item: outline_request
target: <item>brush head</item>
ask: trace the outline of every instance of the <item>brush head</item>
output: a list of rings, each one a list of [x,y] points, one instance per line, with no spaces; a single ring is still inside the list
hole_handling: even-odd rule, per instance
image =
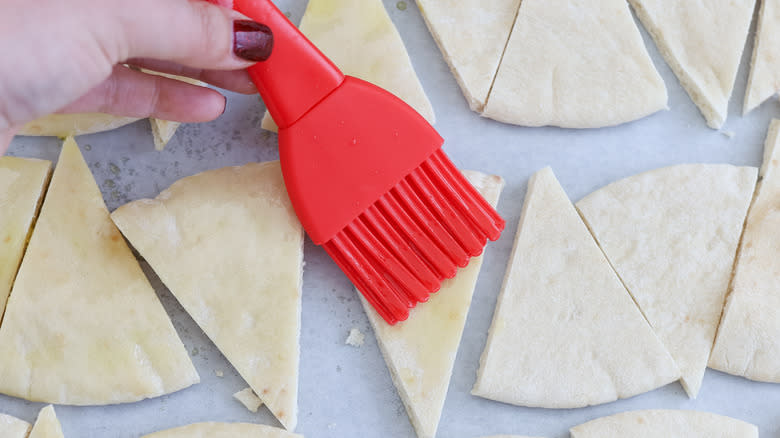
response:
[[[248,71],[280,129],[279,134],[281,165],[290,199],[303,226],[316,244],[322,245],[383,318],[391,324],[408,318],[409,309],[439,289],[442,281],[455,275],[457,268],[466,266],[470,257],[481,254],[487,239],[497,239],[505,222],[465,179],[441,151],[443,140],[428,122],[401,100],[372,84],[344,75],[268,0],[235,0],[234,9],[273,29],[275,48],[269,59],[251,66]]]
[[[439,290],[443,280],[454,277],[458,269],[467,266],[470,258],[480,255],[488,239],[497,240],[505,226],[505,222],[454,166],[440,149],[360,215],[323,246],[328,253],[387,323],[391,325],[408,318],[410,309],[418,303],[427,301],[430,294]]]
[[[378,87],[356,78],[346,77],[342,84],[293,124],[279,131],[281,163],[289,195],[298,216],[314,243],[322,246],[384,319],[391,324],[407,319],[411,307],[427,300],[430,294],[438,290],[443,280],[454,276],[459,267],[465,267],[471,257],[480,255],[488,239],[496,240],[505,226],[504,221],[467,181],[441,150],[443,140],[431,125],[403,101]]]

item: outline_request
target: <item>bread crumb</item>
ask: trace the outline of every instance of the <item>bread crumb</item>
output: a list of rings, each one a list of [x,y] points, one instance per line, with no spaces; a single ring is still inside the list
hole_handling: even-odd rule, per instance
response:
[[[233,397],[242,403],[250,412],[255,413],[257,412],[259,408],[263,403],[262,401],[250,387],[233,394]]]
[[[358,328],[352,328],[349,333],[348,337],[345,342],[348,345],[358,348],[364,344],[365,336]]]
[[[220,378],[224,377],[224,372],[221,370],[214,370],[215,375]]]
[[[735,137],[735,132],[733,131],[727,130],[729,131],[721,131],[721,133],[725,136],[730,139]]]

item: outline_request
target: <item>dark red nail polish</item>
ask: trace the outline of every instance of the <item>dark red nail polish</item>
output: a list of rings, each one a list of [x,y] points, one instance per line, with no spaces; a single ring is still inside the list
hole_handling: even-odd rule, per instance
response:
[[[271,55],[274,43],[273,33],[268,26],[253,21],[245,20],[236,20],[234,23],[234,53],[240,58],[255,62],[267,60]]]

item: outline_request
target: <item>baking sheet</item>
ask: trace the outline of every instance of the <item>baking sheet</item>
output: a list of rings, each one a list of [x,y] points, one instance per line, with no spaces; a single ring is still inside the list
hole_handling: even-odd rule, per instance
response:
[[[725,130],[734,137],[709,129],[644,30],[643,35],[653,59],[668,86],[670,110],[620,127],[595,130],[514,127],[481,118],[470,110],[413,2],[403,9],[398,1],[384,1],[407,46],[414,64],[437,113],[437,128],[447,140],[446,150],[460,167],[502,175],[508,183],[498,207],[509,225],[501,240],[489,246],[458,356],[439,430],[438,437],[469,438],[501,433],[545,436],[552,438],[568,437],[568,428],[589,420],[628,410],[656,408],[705,410],[758,424],[763,438],[780,436],[780,385],[762,384],[708,370],[698,400],[689,400],[678,383],[628,400],[590,408],[571,410],[526,409],[474,397],[470,393],[515,233],[529,176],[549,164],[573,201],[610,182],[640,172],[674,164],[700,162],[760,166],[766,130],[772,115],[780,116],[780,105],[775,98],[744,118],[740,116],[753,40],[748,41]],[[415,437],[363,311],[349,283],[320,249],[306,242],[298,432],[310,437]],[[276,136],[259,129],[264,106],[256,96],[230,95],[227,113],[215,123],[183,126],[164,152],[155,152],[147,121],[141,121],[113,132],[80,137],[78,141],[111,210],[131,200],[154,196],[179,178],[209,169],[277,158]],[[146,433],[199,421],[241,421],[279,425],[265,408],[252,415],[230,395],[247,386],[144,263],[144,266],[201,374],[202,383],[179,393],[130,405],[85,408],[57,407],[67,438],[109,437],[134,438]],[[46,138],[16,138],[9,154],[57,160],[59,140]],[[32,422],[42,405],[0,396],[0,411]],[[277,4],[297,22],[303,14],[305,0],[277,0]],[[366,343],[359,349],[344,344],[352,326],[366,333]]]

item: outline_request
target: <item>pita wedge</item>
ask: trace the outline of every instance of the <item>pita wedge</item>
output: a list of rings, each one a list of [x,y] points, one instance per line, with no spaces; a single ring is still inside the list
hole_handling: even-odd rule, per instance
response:
[[[198,382],[199,378],[163,307],[122,236],[111,221],[100,191],[75,142],[70,138],[65,142],[44,203],[10,296],[0,334],[0,392],[33,401],[72,405],[99,405],[132,402],[177,391]]]
[[[41,410],[35,423],[33,426],[28,438],[64,438],[60,423],[56,416],[53,406],[49,405]]]
[[[593,128],[616,125],[641,118],[666,108],[667,95],[664,83],[651,61],[625,0],[523,0],[483,115],[502,122],[528,126],[550,125],[571,128]]]
[[[431,123],[436,122],[433,109],[416,74],[403,42],[398,32],[387,13],[381,0],[310,0],[300,25],[300,30],[327,56],[346,74],[365,80],[385,89],[403,100],[411,106]],[[277,127],[267,112],[261,125],[265,129],[276,131]]]
[[[29,423],[8,415],[0,414],[0,438],[27,438],[31,427]]]
[[[30,136],[55,136],[63,138],[70,136],[76,136],[108,131],[124,126],[139,120],[138,118],[122,117],[105,114],[95,113],[90,113],[86,114],[53,114],[35,120],[23,126],[17,135]]]
[[[173,121],[168,121],[160,119],[151,118],[149,119],[156,150],[160,151],[164,150],[165,146],[171,141],[181,123]]]
[[[251,387],[248,387],[244,389],[233,394],[233,397],[243,405],[252,413],[256,413],[263,404],[262,400],[258,397]]]
[[[235,438],[239,437],[244,438],[303,438],[302,435],[291,433],[284,430],[258,424],[236,423],[198,423],[190,425],[154,433],[147,435],[141,438]]]
[[[704,412],[669,410],[647,410],[622,413],[597,419],[570,429],[571,438],[620,438],[624,437],[641,438],[758,438],[758,430],[756,426],[736,419]]]
[[[390,326],[381,318],[367,301],[359,294],[394,382],[419,438],[431,438],[435,436],[449,385],[454,363],[482,262],[482,257],[472,259],[468,266],[459,272],[456,277],[443,283],[440,291],[431,296],[429,301],[414,308],[406,321]],[[492,205],[496,205],[504,183],[503,178],[466,170],[465,175],[474,186]]]
[[[648,172],[613,183],[585,197],[577,206],[600,246],[649,322],[666,346],[682,372],[682,383],[689,396],[696,397],[700,387],[721,314],[744,221],[754,191],[757,175],[756,168],[724,165],[693,164],[669,167]]]
[[[153,200],[140,200],[121,207],[113,213],[112,218],[128,239],[147,261],[187,311],[233,365],[263,402],[287,429],[293,430],[297,422],[297,410],[303,245],[303,231],[287,196],[278,161],[213,170],[180,180]]]
[[[417,0],[417,4],[421,11],[427,25],[469,103],[473,111],[482,112],[512,29],[521,0],[492,0],[488,8],[481,0]]]
[[[711,368],[755,380],[780,383],[780,258],[780,159],[780,149],[777,145],[780,120],[773,120],[767,140],[764,166],[756,197],[748,215],[729,296],[709,362]]]
[[[709,126],[714,129],[721,128],[727,117],[729,103],[750,26],[756,0],[707,0],[701,1],[679,0],[629,0],[644,26],[652,36],[658,48],[682,85],[703,114]]]
[[[0,322],[2,321],[3,311],[26,246],[33,224],[38,212],[49,178],[51,166],[51,162],[40,160],[26,159],[7,156],[0,158]]]
[[[753,50],[751,67],[744,104],[743,114],[747,114],[780,90],[780,60],[777,56],[780,51],[780,0],[761,0],[761,5]]]
[[[163,119],[150,118],[149,120],[154,140],[155,148],[161,152],[174,136],[178,128],[181,124],[180,122],[161,120]],[[145,73],[161,76],[171,79],[188,83],[194,85],[201,86],[205,86],[206,84],[198,80],[187,77],[179,76],[143,69],[142,71]]]
[[[644,393],[679,379],[680,373],[673,360],[638,309],[605,258],[550,169],[546,167],[531,178],[511,259],[472,393],[478,396],[522,406],[553,408],[573,408],[606,403]]]

